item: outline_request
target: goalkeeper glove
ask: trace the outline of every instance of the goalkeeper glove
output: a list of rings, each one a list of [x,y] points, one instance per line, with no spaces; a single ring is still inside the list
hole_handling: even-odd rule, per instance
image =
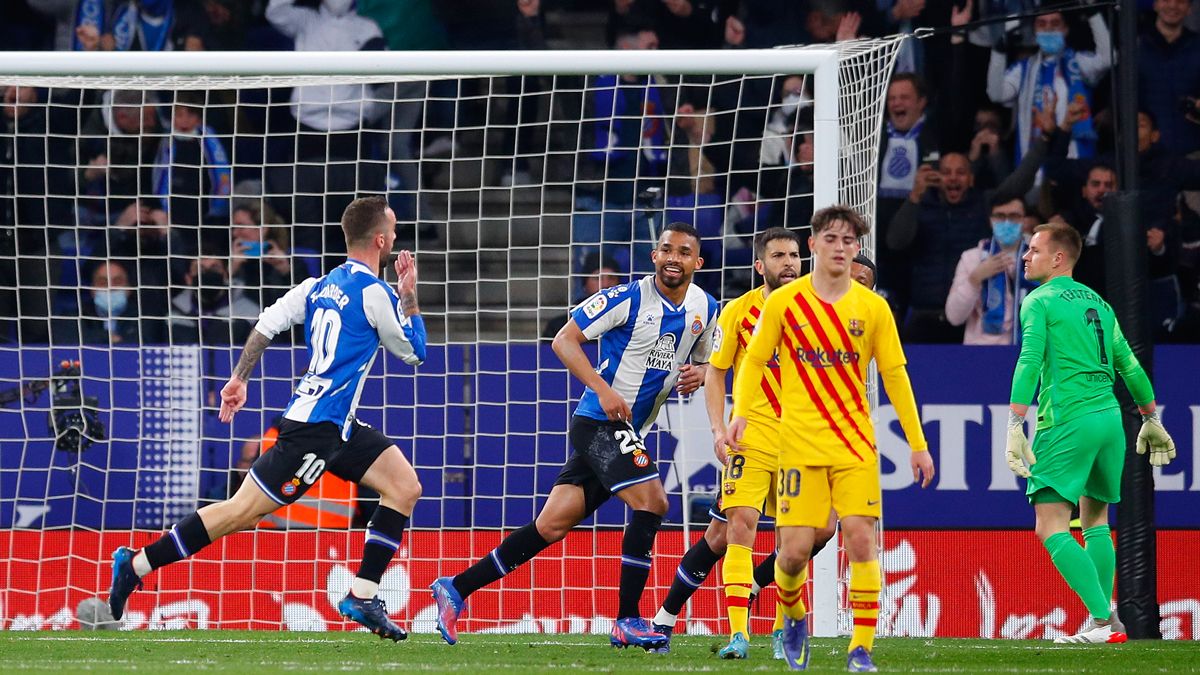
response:
[[[1143,424],[1137,438],[1136,445],[1137,454],[1146,454],[1149,450],[1149,461],[1152,466],[1164,466],[1177,456],[1173,441],[1162,424],[1158,411],[1142,415]]]
[[[1010,470],[1019,477],[1027,478],[1031,475],[1027,465],[1032,465],[1036,463],[1036,458],[1033,453],[1025,432],[1025,421],[1023,417],[1010,412],[1008,428],[1006,451],[1006,457]]]

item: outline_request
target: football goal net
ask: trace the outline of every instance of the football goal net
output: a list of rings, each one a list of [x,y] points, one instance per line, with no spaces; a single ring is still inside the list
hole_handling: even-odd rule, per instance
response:
[[[418,471],[424,490],[400,553],[383,579],[381,595],[401,625],[432,631],[434,608],[426,588],[434,578],[462,570],[536,515],[569,451],[566,430],[582,387],[568,375],[546,342],[588,292],[651,272],[649,251],[665,222],[688,221],[701,232],[704,264],[694,281],[721,301],[761,284],[752,273],[751,237],[771,225],[806,231],[813,209],[846,202],[873,221],[878,133],[898,38],[774,50],[682,51],[126,53],[0,53],[4,132],[0,138],[0,467],[0,628],[75,628],[78,603],[107,594],[113,548],[144,545],[199,505],[228,497],[258,453],[271,451],[274,424],[306,362],[303,335],[279,336],[254,374],[248,404],[229,426],[217,420],[218,395],[259,312],[295,284],[344,260],[340,213],[355,196],[384,194],[399,218],[397,246],[417,255],[420,303],[431,333],[428,362],[416,370],[390,357],[375,360],[358,415],[397,441]],[[327,476],[299,503],[149,578],[127,608],[125,628],[349,629],[333,608],[353,577],[374,495]],[[613,499],[558,546],[472,598],[465,631],[607,632],[615,610],[624,506]],[[642,612],[651,616],[671,583],[679,557],[702,533],[719,481],[701,395],[668,400],[649,439],[671,499]],[[838,632],[840,565],[833,551],[818,559],[814,603],[817,634]],[[710,583],[693,596],[680,630],[723,633],[720,587]],[[768,631],[776,596],[768,589],[753,611],[754,632]],[[759,534],[758,559],[774,547],[769,525]]]

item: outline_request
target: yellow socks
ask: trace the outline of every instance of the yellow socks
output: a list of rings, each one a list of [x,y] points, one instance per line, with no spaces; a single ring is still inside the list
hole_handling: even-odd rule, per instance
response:
[[[779,608],[782,613],[793,620],[799,620],[805,617],[807,610],[803,597],[804,587],[808,577],[807,564],[797,575],[789,575],[782,570],[776,561],[775,570],[775,580],[779,596]]]
[[[772,629],[773,632],[783,630],[784,615],[781,603],[776,602],[776,609],[774,623]]]
[[[723,562],[722,569],[727,612],[729,618],[731,636],[739,632],[749,637],[748,624],[749,600],[753,581],[753,564],[752,551],[749,547],[729,543]]]
[[[853,616],[853,631],[849,649],[852,651],[860,645],[868,651],[872,651],[879,611],[879,596],[881,584],[880,566],[878,560],[872,560],[868,562],[850,562],[851,570],[849,588],[849,598]]]

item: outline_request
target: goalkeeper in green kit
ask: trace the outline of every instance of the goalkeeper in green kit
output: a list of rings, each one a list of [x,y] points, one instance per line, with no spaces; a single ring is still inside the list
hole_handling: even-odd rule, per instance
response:
[[[1145,421],[1137,438],[1137,453],[1148,452],[1151,465],[1163,466],[1176,456],[1174,446],[1157,413],[1152,386],[1123,335],[1110,306],[1091,289],[1073,280],[1072,274],[1083,244],[1075,228],[1057,223],[1038,226],[1023,258],[1026,278],[1042,284],[1027,295],[1020,308],[1022,344],[1013,378],[1006,455],[1011,470],[1028,480],[1027,495],[1036,513],[1036,532],[1068,585],[1080,597],[1092,618],[1078,634],[1056,638],[1059,643],[1120,643],[1128,638],[1111,610],[1115,570],[1115,553],[1108,523],[1108,506],[1119,501],[1125,450],[1122,416],[1114,392],[1114,370],[1121,375]],[[1034,448],[1026,439],[1024,417],[1040,380]],[[1069,532],[1072,507],[1078,503],[1086,547],[1080,546]]]

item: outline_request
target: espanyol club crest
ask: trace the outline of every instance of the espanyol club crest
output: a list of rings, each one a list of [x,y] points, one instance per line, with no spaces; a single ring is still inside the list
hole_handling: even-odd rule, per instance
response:
[[[638,450],[633,453],[633,463],[640,468],[645,468],[649,463],[649,457],[645,453],[640,450]]]
[[[907,147],[902,146],[898,146],[893,149],[892,157],[887,161],[887,171],[890,176],[899,179],[907,177],[912,171],[912,160],[908,155]]]
[[[297,479],[293,479],[281,485],[281,493],[286,497],[290,497],[296,493],[299,482]]]
[[[865,321],[858,319],[850,319],[848,329],[850,334],[854,336],[859,337],[863,335],[865,331]]]
[[[691,332],[694,336],[700,334],[703,329],[703,323],[701,318],[698,314],[694,316],[693,321],[691,325]]]

